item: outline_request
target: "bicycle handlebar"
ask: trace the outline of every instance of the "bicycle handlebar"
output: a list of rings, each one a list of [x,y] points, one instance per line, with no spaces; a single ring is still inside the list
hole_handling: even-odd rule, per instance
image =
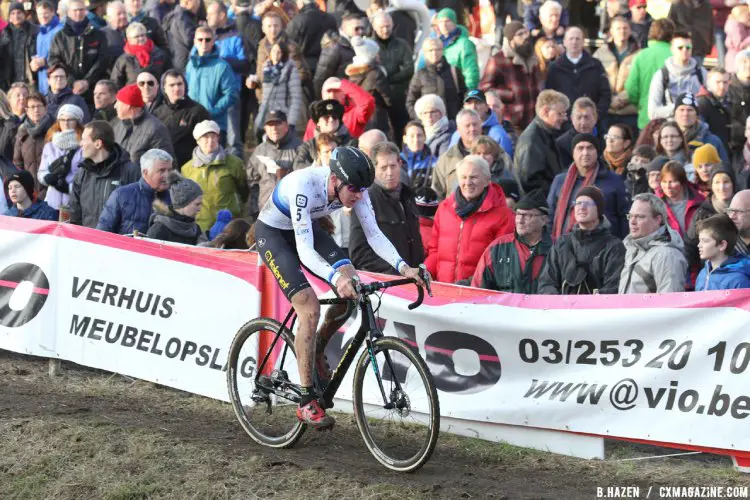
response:
[[[414,278],[404,278],[385,282],[381,281],[377,281],[366,284],[361,283],[358,278],[354,278],[354,285],[355,289],[359,295],[369,295],[381,290],[397,286],[401,286],[407,284],[414,284],[417,286],[418,294],[417,300],[406,307],[410,310],[413,310],[422,304],[424,297],[424,292],[423,287],[419,286]],[[431,278],[424,264],[420,264],[420,276],[424,282],[429,296],[433,296],[431,288]]]

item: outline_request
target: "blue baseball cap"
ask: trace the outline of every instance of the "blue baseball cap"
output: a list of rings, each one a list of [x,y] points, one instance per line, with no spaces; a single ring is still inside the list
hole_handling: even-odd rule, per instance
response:
[[[474,89],[474,90],[469,91],[466,95],[463,101],[465,103],[471,100],[479,100],[486,103],[486,98],[484,92],[478,89]]]

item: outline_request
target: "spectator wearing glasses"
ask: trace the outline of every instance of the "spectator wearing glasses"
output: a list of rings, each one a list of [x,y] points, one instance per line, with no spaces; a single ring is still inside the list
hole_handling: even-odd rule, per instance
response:
[[[112,121],[117,115],[115,107],[117,88],[114,82],[110,80],[100,80],[96,85],[94,89],[94,104],[95,110],[93,114],[93,120]]]
[[[745,256],[750,256],[750,190],[743,190],[736,193],[726,211],[727,214],[737,227],[738,231],[738,236],[735,249],[738,254]]]
[[[620,176],[625,180],[627,173],[627,167],[630,162],[633,151],[634,139],[631,128],[624,124],[617,124],[611,126],[605,136],[605,146],[603,158],[611,170]]]
[[[111,73],[111,78],[119,88],[135,83],[139,74],[145,70],[158,79],[172,65],[167,55],[147,37],[146,27],[142,23],[134,22],[126,28],[126,36],[127,40],[124,46],[124,52],[116,61]]]
[[[548,230],[549,216],[549,207],[541,190],[534,190],[520,199],[515,208],[515,232],[500,236],[487,247],[480,260],[471,282],[473,287],[512,293],[537,294],[539,277],[552,246],[552,241]]]
[[[626,252],[618,289],[618,294],[683,292],[688,265],[683,252],[683,240],[667,223],[667,209],[665,203],[652,193],[642,193],[635,196],[628,215],[629,234],[623,241]]]
[[[144,110],[145,104],[140,90],[137,85],[128,85],[120,90],[116,97],[117,101],[115,105],[118,119],[114,121],[113,129],[117,143],[128,152],[130,159],[133,163],[138,164],[142,155],[150,149],[161,149],[173,156],[173,149],[170,135],[165,125],[155,117]]]
[[[48,114],[54,119],[57,115],[58,109],[65,104],[70,104],[79,107],[83,112],[83,123],[87,123],[90,119],[89,110],[88,106],[83,98],[80,95],[74,94],[68,85],[69,71],[66,65],[60,64],[53,64],[48,68],[49,90],[49,94],[47,95],[48,105]]]
[[[355,36],[364,36],[368,21],[361,13],[347,13],[342,18],[338,41],[324,48],[321,52],[313,82],[314,91],[316,96],[322,96],[323,85],[329,77],[346,78],[345,68],[352,63],[355,53],[350,40]]]
[[[146,72],[142,72],[137,77],[136,84],[140,90],[145,105],[144,110],[149,113],[153,114],[153,111],[161,105],[163,101],[163,97],[159,87],[159,82],[153,74]]]
[[[703,60],[711,52],[714,42],[714,37],[715,23],[711,0],[676,0],[671,3],[667,18],[674,23],[677,31],[691,33],[694,47],[693,54],[699,67],[703,66]]]

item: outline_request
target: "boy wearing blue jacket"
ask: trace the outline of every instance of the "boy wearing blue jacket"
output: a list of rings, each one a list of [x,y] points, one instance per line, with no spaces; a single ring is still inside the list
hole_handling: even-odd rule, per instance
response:
[[[746,257],[735,255],[734,251],[738,235],[737,228],[730,218],[722,213],[699,222],[697,227],[699,238],[698,246],[700,258],[705,261],[705,265],[697,276],[695,291],[750,288],[750,260]]]

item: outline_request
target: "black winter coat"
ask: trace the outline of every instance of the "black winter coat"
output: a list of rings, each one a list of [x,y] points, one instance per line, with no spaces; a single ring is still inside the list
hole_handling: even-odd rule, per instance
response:
[[[111,193],[119,187],[138,181],[141,176],[140,170],[131,162],[127,152],[115,143],[114,148],[107,159],[101,163],[97,164],[90,160],[82,161],[74,177],[70,192],[69,202],[70,222],[77,225],[81,225],[92,228],[96,228],[103,208]]]
[[[746,120],[750,114],[750,83],[744,85],[734,74],[731,78],[729,89],[726,97],[729,104],[729,112],[731,120],[730,125],[730,148],[734,153],[741,152],[746,140],[745,133]]]
[[[88,82],[89,87],[85,95],[92,96],[95,85],[98,81],[107,77],[108,60],[107,41],[105,34],[100,30],[89,25],[80,36],[76,35],[67,23],[55,36],[52,42],[47,62],[48,67],[61,63],[70,68],[69,80],[84,80]]]
[[[15,146],[16,135],[21,124],[20,120],[14,116],[12,116],[5,120],[0,119],[0,155],[4,156],[7,160],[12,160]]]
[[[173,67],[177,68],[183,71],[187,66],[191,49],[193,48],[195,31],[198,26],[198,16],[192,12],[180,6],[178,6],[166,16],[163,21],[164,30],[169,46],[171,54]]]
[[[19,82],[32,83],[33,78],[31,70],[29,66],[31,56],[36,54],[36,37],[39,32],[39,27],[27,21],[25,21],[19,29],[9,23],[8,28],[11,40],[12,68],[11,82]]]
[[[569,98],[571,105],[580,97],[589,97],[596,103],[599,119],[603,120],[607,117],[612,95],[608,77],[600,61],[584,51],[578,64],[574,65],[567,56],[562,56],[552,63],[548,71],[545,88],[559,91]]]
[[[708,124],[710,131],[722,141],[727,152],[731,151],[730,146],[730,114],[729,107],[726,106],[709,93],[709,94],[698,97],[699,112],[704,121]]]
[[[380,63],[387,73],[387,79],[392,91],[393,96],[399,96],[402,102],[408,88],[414,72],[413,52],[405,40],[398,38],[393,34],[389,39],[383,40],[376,36],[373,37],[380,48],[379,55]]]
[[[242,12],[237,14],[235,20],[236,26],[243,40],[247,45],[246,52],[246,56],[250,66],[249,74],[256,74],[257,66],[257,52],[260,41],[264,36],[261,22],[253,18],[249,12]]]
[[[324,34],[329,31],[338,31],[338,27],[334,16],[328,13],[322,11],[314,4],[305,4],[296,16],[290,21],[285,30],[288,35],[290,40],[294,40],[298,45],[312,72],[315,73],[322,50],[321,45],[321,41]]]
[[[354,51],[349,41],[342,36],[339,41],[322,50],[317,65],[313,81],[313,85],[316,98],[321,98],[322,87],[326,79],[333,77],[346,78],[346,67],[351,64],[355,55]]]
[[[50,91],[47,95],[47,114],[51,117],[53,122],[56,121],[56,116],[59,108],[65,104],[70,104],[75,105],[82,109],[84,116],[83,124],[89,123],[90,119],[89,107],[82,96],[73,93],[69,87],[66,87],[56,94],[54,94]]]
[[[555,131],[542,122],[540,118],[536,117],[520,136],[516,144],[514,159],[514,176],[519,179],[523,190],[527,192],[540,187],[544,193],[548,193],[555,176],[564,170],[556,140],[559,131]]]
[[[107,65],[108,71],[111,71],[116,61],[124,52],[125,38],[125,34],[124,30],[122,31],[115,30],[109,26],[102,29],[102,30],[107,40]]]
[[[0,61],[10,61],[12,52],[11,41],[9,30],[5,29],[0,34]],[[0,89],[6,89],[10,88],[13,66],[14,65],[5,63],[6,64],[0,64]]]
[[[136,84],[138,74],[144,71],[151,73],[158,81],[164,73],[171,68],[170,56],[157,46],[154,45],[148,67],[142,67],[135,55],[124,53],[119,56],[114,65],[111,74],[110,79],[115,82],[118,89],[130,84]]]
[[[406,103],[410,118],[419,119],[414,108],[416,101],[424,95],[435,94],[441,97],[446,107],[447,117],[452,120],[463,107],[463,98],[466,88],[462,72],[452,68],[444,57],[436,65],[428,64],[413,75],[408,88]]]
[[[147,33],[147,37],[153,41],[155,45],[159,47],[165,54],[169,53],[168,41],[160,24],[155,18],[147,15],[137,16],[129,22],[139,22],[145,26]]]
[[[711,52],[714,41],[714,20],[713,9],[710,0],[679,0],[671,3],[667,18],[675,24],[675,31],[689,32],[692,36],[693,47],[693,56],[698,57],[705,57]]]
[[[409,266],[415,267],[424,261],[424,249],[420,233],[419,220],[413,191],[402,183],[399,203],[378,184],[373,184],[368,191],[378,226],[388,240],[392,242],[399,254]],[[352,211],[351,229],[349,243],[349,250],[352,262],[356,269],[387,274],[397,274],[396,270],[390,264],[379,257],[369,245],[356,213]]]
[[[553,245],[544,268],[539,277],[538,293],[550,295],[585,294],[592,293],[595,288],[602,294],[617,294],[626,252],[625,247],[621,240],[611,234],[608,220],[605,217],[595,230],[585,231],[577,225],[571,232],[560,237]]]
[[[173,104],[165,97],[162,104],[153,111],[153,115],[163,122],[170,134],[176,160],[176,166],[178,170],[192,158],[193,151],[198,144],[193,137],[193,131],[196,125],[202,121],[211,119],[209,114],[205,107],[186,96],[185,98]]]

